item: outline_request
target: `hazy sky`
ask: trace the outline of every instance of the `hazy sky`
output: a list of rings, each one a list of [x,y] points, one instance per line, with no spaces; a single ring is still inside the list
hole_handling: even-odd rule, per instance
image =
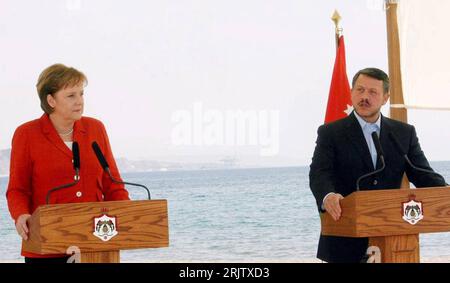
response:
[[[101,119],[106,126],[116,157],[165,159],[185,161],[215,161],[224,156],[237,156],[244,163],[275,165],[309,165],[315,143],[317,127],[323,123],[335,53],[334,26],[330,18],[335,8],[341,13],[346,45],[348,74],[350,79],[357,70],[370,66],[378,67],[387,71],[387,55],[385,13],[373,0],[324,0],[320,1],[282,0],[233,0],[223,1],[203,0],[156,1],[70,0],[0,0],[0,149],[9,148],[14,129],[22,123],[42,115],[35,86],[38,75],[45,67],[58,62],[77,68],[87,75],[89,84],[85,91],[85,115]],[[435,112],[411,110],[408,121],[416,126],[422,146],[430,160],[450,160],[450,112]],[[222,135],[217,141],[217,130],[221,123],[240,110],[258,116],[254,142],[219,145],[218,140],[230,138],[224,126]],[[178,145],[173,137],[190,115],[192,125],[202,125],[202,129],[192,128],[192,145]],[[278,147],[278,153],[271,156],[261,156],[261,150],[265,142]],[[239,135],[239,130],[234,130],[230,134]],[[215,129],[215,139],[211,135],[211,129]],[[195,143],[195,135],[202,138]],[[269,114],[267,122],[262,117]]]

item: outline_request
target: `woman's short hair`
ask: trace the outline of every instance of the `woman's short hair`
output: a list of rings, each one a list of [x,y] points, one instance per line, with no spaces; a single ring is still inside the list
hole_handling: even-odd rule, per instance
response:
[[[47,99],[47,95],[54,95],[58,91],[67,87],[75,86],[81,83],[87,85],[87,79],[85,75],[81,72],[74,68],[66,66],[62,64],[55,64],[50,66],[43,70],[39,76],[38,81],[36,86],[40,101],[41,108],[45,113],[50,114],[54,111],[52,107],[48,104]]]

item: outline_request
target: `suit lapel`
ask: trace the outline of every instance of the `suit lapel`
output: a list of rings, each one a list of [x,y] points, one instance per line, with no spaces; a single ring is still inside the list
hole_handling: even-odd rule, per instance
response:
[[[374,170],[374,167],[372,161],[370,152],[362,130],[360,125],[355,116],[353,112],[349,115],[347,126],[348,130],[344,132],[346,132],[347,138],[351,141],[353,148],[356,148],[362,159],[364,163],[370,170]]]
[[[47,114],[43,114],[40,119],[41,127],[42,131],[46,137],[49,142],[59,150],[69,157],[72,158],[73,155],[71,150],[67,147],[63,140],[59,136],[50,120],[49,116]],[[76,141],[84,135],[85,131],[81,120],[76,121],[74,127],[73,140]]]
[[[83,123],[83,118],[82,118],[74,123],[74,128],[73,141],[80,143],[84,142],[85,137],[86,133],[86,130]]]
[[[382,115],[381,119],[380,136],[380,142],[384,153],[385,161],[385,163],[387,158],[387,153],[391,152],[391,147],[392,145],[390,140],[389,139],[389,133],[392,132],[392,128],[390,123],[389,120]],[[377,169],[381,168],[381,165],[378,158],[377,165]]]
[[[43,114],[40,119],[41,125],[42,130],[48,141],[59,150],[69,157],[73,157],[70,149],[65,145],[63,141],[59,136],[51,122],[50,118],[47,114]]]

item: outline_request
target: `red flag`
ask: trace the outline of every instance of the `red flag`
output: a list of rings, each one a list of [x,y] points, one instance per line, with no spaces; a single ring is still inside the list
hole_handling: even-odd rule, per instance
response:
[[[345,49],[344,40],[343,36],[340,36],[336,56],[333,72],[329,95],[325,119],[325,123],[327,123],[347,117],[353,109],[351,99],[351,94],[350,87],[347,76],[346,71]]]

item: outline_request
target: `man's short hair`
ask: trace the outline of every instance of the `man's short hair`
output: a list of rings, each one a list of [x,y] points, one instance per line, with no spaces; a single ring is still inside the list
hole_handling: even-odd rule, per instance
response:
[[[383,82],[383,91],[385,94],[389,92],[390,84],[388,75],[383,71],[377,68],[366,68],[357,72],[353,78],[352,83],[352,88],[354,87],[357,80],[360,75],[364,75],[375,79],[380,80]]]

